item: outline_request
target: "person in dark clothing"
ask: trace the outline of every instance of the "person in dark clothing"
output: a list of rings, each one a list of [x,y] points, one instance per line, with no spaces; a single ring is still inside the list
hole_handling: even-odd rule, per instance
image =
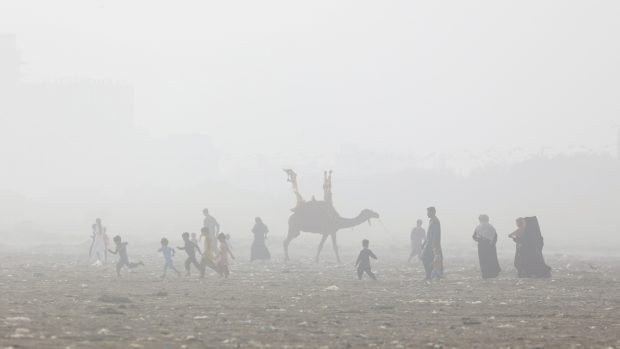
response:
[[[187,253],[188,257],[185,262],[186,276],[190,276],[190,268],[192,264],[202,273],[202,267],[198,262],[196,258],[196,251],[201,255],[200,247],[199,249],[198,245],[191,241],[189,233],[185,232],[182,235],[184,243],[184,247],[178,247],[179,250],[183,250]]]
[[[134,263],[129,262],[126,246],[129,244],[126,242],[122,242],[121,237],[117,235],[113,238],[116,248],[114,251],[108,250],[110,253],[119,255],[119,259],[116,265],[117,276],[120,277],[120,271],[124,266],[130,269],[136,268],[136,267],[145,265],[141,261]]]
[[[369,249],[369,240],[365,239],[362,242],[363,248],[358,257],[356,262],[357,272],[358,279],[361,280],[364,272],[368,275],[371,279],[376,280],[376,276],[371,270],[370,258],[377,259],[376,255]]]
[[[424,240],[426,236],[426,231],[422,227],[422,220],[418,218],[415,229],[414,227],[410,234],[411,247],[411,251],[409,256],[408,263],[415,257],[421,258],[422,248]]]
[[[541,234],[539,223],[537,217],[526,217],[523,221],[524,225],[521,234],[516,234],[513,238],[518,245],[518,249],[515,264],[518,269],[518,273],[519,277],[539,278],[547,278],[551,277],[551,269],[546,263],[542,251],[544,244],[544,240]]]
[[[435,207],[429,207],[427,210],[427,215],[430,219],[427,231],[427,234],[422,251],[422,260],[425,270],[426,276],[424,280],[429,281],[432,279],[439,279],[443,277],[443,258],[441,246],[441,227],[439,219],[436,216],[436,211]]]
[[[480,224],[476,228],[472,237],[478,244],[478,253],[481,273],[483,279],[496,278],[499,274],[501,270],[498,260],[496,248],[497,238],[497,233],[494,227],[489,222],[489,217],[486,215],[479,215],[479,220]]]
[[[251,232],[254,234],[254,239],[253,243],[251,247],[251,261],[257,260],[261,260],[263,261],[271,259],[270,253],[266,245],[266,238],[269,231],[268,227],[265,225],[260,217],[255,217],[255,224]]]

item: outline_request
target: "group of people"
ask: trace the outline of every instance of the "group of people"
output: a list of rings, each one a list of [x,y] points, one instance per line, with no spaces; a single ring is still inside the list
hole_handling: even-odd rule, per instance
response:
[[[205,277],[206,269],[210,268],[222,277],[228,278],[230,258],[235,259],[230,244],[230,236],[221,232],[219,222],[209,214],[208,209],[203,209],[204,219],[200,237],[186,232],[182,233],[183,246],[177,247],[188,255],[184,263],[186,276],[190,276],[192,267],[198,270],[201,277]],[[517,230],[509,235],[516,245],[514,264],[520,277],[544,278],[551,276],[551,268],[545,263],[542,251],[544,244],[537,218],[533,217],[516,219]],[[419,219],[410,234],[411,244],[411,252],[409,256],[409,263],[416,256],[422,261],[425,271],[425,280],[441,279],[444,273],[441,240],[441,223],[437,216],[435,207],[428,207],[427,212],[429,222],[427,231],[422,227],[423,221]],[[477,243],[480,268],[483,279],[496,278],[501,270],[498,260],[496,247],[498,236],[496,229],[489,222],[489,216],[484,214],[479,216],[479,224],[475,229],[472,237]],[[89,254],[95,257],[97,266],[107,262],[107,252],[120,256],[116,265],[116,270],[118,277],[123,267],[131,269],[144,265],[141,261],[135,263],[129,261],[126,245],[120,236],[113,237],[115,249],[109,249],[106,229],[99,218],[92,226],[92,241]],[[258,216],[252,229],[254,237],[250,260],[268,260],[272,257],[265,243],[269,229]],[[356,261],[357,273],[359,280],[366,274],[373,279],[377,279],[371,269],[370,259],[377,259],[376,255],[369,249],[369,241],[365,239],[361,242],[363,247]],[[169,269],[180,275],[174,264],[175,249],[171,247],[168,239],[164,237],[160,240],[161,248],[157,251],[162,253],[164,258],[163,279]]]
[[[177,247],[176,250],[186,251],[187,257],[184,264],[186,276],[191,276],[192,266],[199,271],[201,278],[205,276],[208,267],[226,279],[230,275],[229,266],[230,262],[229,258],[235,259],[230,244],[230,235],[221,232],[219,224],[215,218],[209,214],[208,209],[203,209],[204,220],[199,239],[195,233],[182,232],[183,246]],[[91,245],[88,255],[95,258],[95,265],[102,265],[107,263],[107,254],[111,253],[118,256],[116,267],[117,277],[123,268],[133,269],[144,265],[142,261],[136,263],[130,262],[127,252],[127,242],[122,241],[121,237],[117,235],[113,239],[115,250],[110,249],[106,229],[103,225],[101,219],[97,218],[96,223],[92,225]],[[254,236],[254,241],[251,252],[251,260],[270,260],[270,253],[266,245],[267,234],[269,230],[260,217],[256,217],[252,232]],[[162,253],[164,260],[164,265],[162,278],[165,278],[169,269],[181,276],[181,272],[174,266],[175,249],[169,246],[169,240],[165,237],[160,240],[161,248],[157,251]],[[202,241],[202,250],[199,245]]]
[[[229,257],[235,259],[227,240],[229,240],[225,234],[221,233],[217,234],[217,243],[208,235],[212,235],[208,227],[201,228],[201,240],[205,239],[202,251],[198,245],[199,241],[196,238],[194,233],[191,239],[190,234],[185,232],[181,235],[184,243],[183,247],[177,247],[178,250],[184,250],[187,255],[184,265],[185,266],[186,276],[190,276],[192,265],[199,271],[201,278],[205,277],[206,269],[208,267],[216,272],[223,277],[227,279],[230,273],[229,268]],[[177,275],[181,274],[174,265],[173,257],[175,256],[175,249],[169,246],[169,240],[165,237],[160,240],[161,248],[157,251],[162,253],[164,258],[164,265],[162,278],[166,277],[168,269],[173,270]],[[198,262],[197,253],[201,258]]]
[[[516,220],[517,229],[508,236],[517,244],[514,262],[519,277],[544,278],[551,276],[551,269],[545,262],[542,252],[544,244],[537,217],[521,217]],[[411,252],[409,258],[409,263],[416,255],[420,258],[425,268],[426,280],[437,279],[443,277],[443,255],[441,247],[441,226],[434,207],[429,207],[426,212],[430,220],[427,232],[422,227],[422,220],[418,220],[416,227],[412,229],[410,236],[411,242]],[[489,216],[484,214],[479,216],[479,225],[475,228],[472,238],[477,242],[480,270],[483,279],[496,278],[502,270],[498,261],[496,245],[498,238],[497,230],[489,223]]]
[[[95,223],[92,226],[91,244],[89,250],[89,256],[95,258],[94,266],[100,266],[107,263],[107,254],[110,253],[118,256],[118,260],[116,266],[117,275],[120,276],[120,272],[123,267],[126,267],[130,269],[143,265],[141,261],[134,263],[130,262],[128,257],[126,245],[129,243],[123,242],[121,237],[117,235],[113,239],[115,246],[115,250],[109,249],[110,245],[106,227],[102,223],[101,219],[97,218]]]

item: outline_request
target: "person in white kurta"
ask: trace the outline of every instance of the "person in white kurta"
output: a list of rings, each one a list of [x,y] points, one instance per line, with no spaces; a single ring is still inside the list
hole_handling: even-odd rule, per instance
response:
[[[106,233],[106,228],[102,224],[101,219],[97,218],[96,223],[93,227],[93,234],[92,238],[93,240],[92,249],[91,249],[96,258],[95,264],[100,265],[107,262],[107,251],[108,243]]]

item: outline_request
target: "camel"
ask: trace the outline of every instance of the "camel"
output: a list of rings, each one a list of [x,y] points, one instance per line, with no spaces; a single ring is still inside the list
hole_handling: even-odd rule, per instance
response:
[[[337,232],[341,229],[354,227],[367,221],[370,225],[370,219],[379,219],[379,214],[371,210],[367,209],[362,210],[359,215],[353,218],[344,218],[339,215],[333,205],[331,187],[331,171],[324,173],[324,200],[318,201],[314,197],[309,201],[304,201],[298,190],[297,183],[297,174],[292,170],[289,169],[284,171],[288,173],[288,181],[292,183],[294,193],[297,199],[297,206],[291,211],[295,212],[289,218],[289,228],[287,237],[284,242],[285,261],[289,261],[288,248],[291,241],[300,235],[301,231],[322,234],[315,259],[318,264],[320,254],[324,244],[328,237],[331,237],[334,250],[338,263],[341,263],[337,243]]]

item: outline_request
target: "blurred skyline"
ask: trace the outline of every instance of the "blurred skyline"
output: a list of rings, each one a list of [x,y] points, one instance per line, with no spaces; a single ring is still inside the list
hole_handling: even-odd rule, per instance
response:
[[[288,164],[311,157],[330,165],[343,147],[380,154],[386,163],[376,167],[391,166],[389,153],[397,164],[404,158],[430,168],[445,165],[463,172],[497,159],[521,160],[528,154],[541,152],[562,153],[589,149],[599,152],[615,152],[620,110],[618,95],[620,44],[616,38],[620,5],[614,2],[545,1],[503,4],[480,1],[427,4],[400,1],[385,3],[319,1],[299,6],[280,1],[234,3],[194,2],[175,4],[94,0],[90,1],[24,1],[3,3],[0,13],[0,32],[17,34],[23,61],[22,77],[25,82],[85,78],[122,82],[133,87],[135,102],[132,121],[141,132],[158,137],[182,133],[204,134],[233,161],[247,161],[247,156],[264,155]]]
[[[574,241],[586,241],[585,230],[601,241],[614,241],[619,228],[618,152],[620,148],[620,79],[619,2],[526,2],[517,4],[484,2],[414,3],[399,1],[386,3],[318,1],[302,5],[279,1],[230,3],[194,2],[170,5],[141,1],[25,1],[0,3],[0,155],[4,169],[0,175],[0,205],[7,213],[0,220],[0,233],[16,230],[88,235],[89,222],[100,215],[122,230],[145,236],[155,231],[195,230],[202,207],[211,207],[233,232],[243,231],[254,216],[265,215],[279,234],[283,234],[292,198],[281,168],[297,168],[306,197],[319,193],[322,170],[334,168],[338,208],[348,217],[365,208],[378,209],[389,226],[403,238],[427,205],[440,206],[456,240],[468,238],[468,225],[482,212],[490,213],[505,232],[512,227],[515,216],[540,214],[558,244],[564,232]],[[580,215],[596,218],[600,231],[590,232],[588,218],[579,223],[565,220]]]

